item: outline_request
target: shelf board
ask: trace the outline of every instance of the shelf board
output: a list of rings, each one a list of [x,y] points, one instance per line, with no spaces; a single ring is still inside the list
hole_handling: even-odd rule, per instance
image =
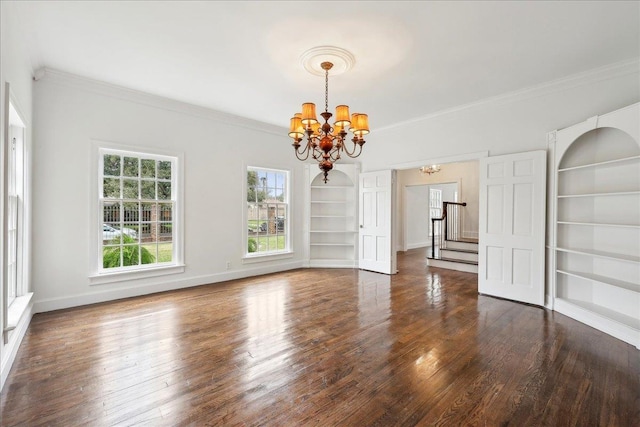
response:
[[[631,255],[614,253],[599,251],[588,249],[566,248],[560,247],[556,247],[556,251],[571,253],[590,256],[607,259],[637,263],[640,263],[640,257],[635,255]]]
[[[640,224],[624,224],[602,223],[581,222],[569,221],[557,221],[558,224],[569,225],[593,226],[611,227],[630,228],[640,228]]]
[[[627,191],[623,192],[611,192],[595,193],[579,194],[559,195],[557,196],[559,199],[568,198],[591,197],[612,196],[637,195],[636,194],[640,195],[640,191]]]
[[[344,246],[351,247],[356,245],[352,243],[347,243],[341,242],[343,243],[310,243],[310,246]]]
[[[356,231],[352,230],[310,230],[310,233],[356,233]]]
[[[598,166],[603,165],[619,163],[636,160],[640,160],[640,155],[636,156],[633,156],[617,159],[606,161],[598,162],[571,167],[563,168],[558,169],[558,172],[562,172]]]
[[[615,279],[608,277],[593,274],[589,273],[557,269],[557,273],[563,274],[569,276],[578,278],[607,285],[613,286],[624,289],[634,292],[640,292],[640,285],[633,283]]]
[[[640,330],[640,319],[634,318],[590,302],[581,301],[573,299],[560,298],[556,297],[556,300],[562,301],[563,303],[577,307],[590,313],[594,313],[608,319],[622,324],[628,327],[630,327],[636,330]]]

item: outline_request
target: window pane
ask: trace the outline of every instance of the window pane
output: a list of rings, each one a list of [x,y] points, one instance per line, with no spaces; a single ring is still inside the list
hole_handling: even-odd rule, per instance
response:
[[[123,266],[130,266],[139,265],[140,256],[139,252],[140,252],[140,245],[126,245],[122,247],[122,262]]]
[[[124,157],[123,170],[123,176],[134,177],[139,177],[139,170],[138,165],[139,163],[138,158],[130,157]]]
[[[140,250],[141,260],[141,264],[152,264],[157,262],[157,244],[147,244],[141,246]]]
[[[121,233],[119,229],[119,223],[104,223],[102,227],[103,227],[102,236],[103,243],[108,245],[119,244],[121,241]]]
[[[161,179],[171,179],[171,162],[167,161],[158,161],[158,178]]]
[[[104,155],[103,160],[103,176],[120,176],[120,156],[114,155]]]
[[[103,178],[103,197],[108,198],[120,198],[120,179],[116,178]]]
[[[138,180],[123,179],[123,198],[128,199],[139,199],[138,186]]]
[[[171,198],[171,182],[158,182],[158,200],[170,200]]]
[[[158,204],[159,208],[159,213],[160,211],[159,220],[162,221],[172,221],[173,217],[172,218],[173,205],[170,203],[160,203]]]
[[[114,203],[105,203],[103,207],[103,222],[114,222],[118,223],[121,221],[120,212],[120,205],[119,201]]]
[[[156,170],[155,169],[156,165],[156,161],[155,160],[147,159],[142,159],[141,162],[141,176],[144,178],[155,178],[156,174]]]
[[[140,207],[140,203],[136,202],[127,202],[123,203],[124,219],[123,217],[124,222],[132,223],[133,222],[138,223],[140,216],[139,211]]]
[[[141,198],[144,199],[148,199],[155,200],[156,198],[156,194],[155,181],[144,181],[144,179],[141,183]]]
[[[156,220],[156,203],[142,203],[141,208],[141,221],[145,222],[154,221]]]
[[[166,262],[172,262],[173,260],[172,256],[173,244],[172,242],[164,242],[158,244],[158,251],[157,262],[163,263]]]
[[[172,240],[172,223],[160,223],[159,226],[159,235],[158,240],[160,241],[167,242]]]
[[[120,246],[107,246],[103,248],[103,268],[116,268],[121,266],[121,260],[120,256],[121,256]]]

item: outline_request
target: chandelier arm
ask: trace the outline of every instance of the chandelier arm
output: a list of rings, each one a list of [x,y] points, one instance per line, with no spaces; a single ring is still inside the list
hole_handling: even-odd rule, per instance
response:
[[[346,143],[346,138],[345,141],[343,143],[343,149],[348,156],[351,157],[356,152],[357,146],[358,144],[352,141],[353,146],[352,150],[349,150]]]
[[[302,146],[296,148],[294,145],[294,150],[297,158],[302,161],[304,161],[308,159],[311,151],[309,143],[307,143],[301,151],[300,149]]]
[[[350,152],[345,146],[345,152],[349,157],[354,158],[358,157],[361,154],[363,145],[365,141],[361,140],[363,141],[357,142],[353,142],[353,148]]]

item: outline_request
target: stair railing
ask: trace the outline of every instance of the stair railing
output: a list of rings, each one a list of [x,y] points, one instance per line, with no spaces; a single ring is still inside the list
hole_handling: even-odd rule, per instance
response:
[[[436,233],[438,237],[439,248],[443,248],[447,240],[458,240],[460,235],[459,226],[461,213],[460,208],[466,206],[466,202],[443,202],[442,216],[439,218],[432,218],[432,235],[431,258],[435,260]],[[435,232],[439,229],[439,233]],[[437,222],[438,227],[435,226]]]

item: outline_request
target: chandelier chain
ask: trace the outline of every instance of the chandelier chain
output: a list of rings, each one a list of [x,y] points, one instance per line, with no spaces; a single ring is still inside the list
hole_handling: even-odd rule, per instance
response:
[[[329,71],[327,70],[325,70],[325,112],[328,112],[328,75]]]

